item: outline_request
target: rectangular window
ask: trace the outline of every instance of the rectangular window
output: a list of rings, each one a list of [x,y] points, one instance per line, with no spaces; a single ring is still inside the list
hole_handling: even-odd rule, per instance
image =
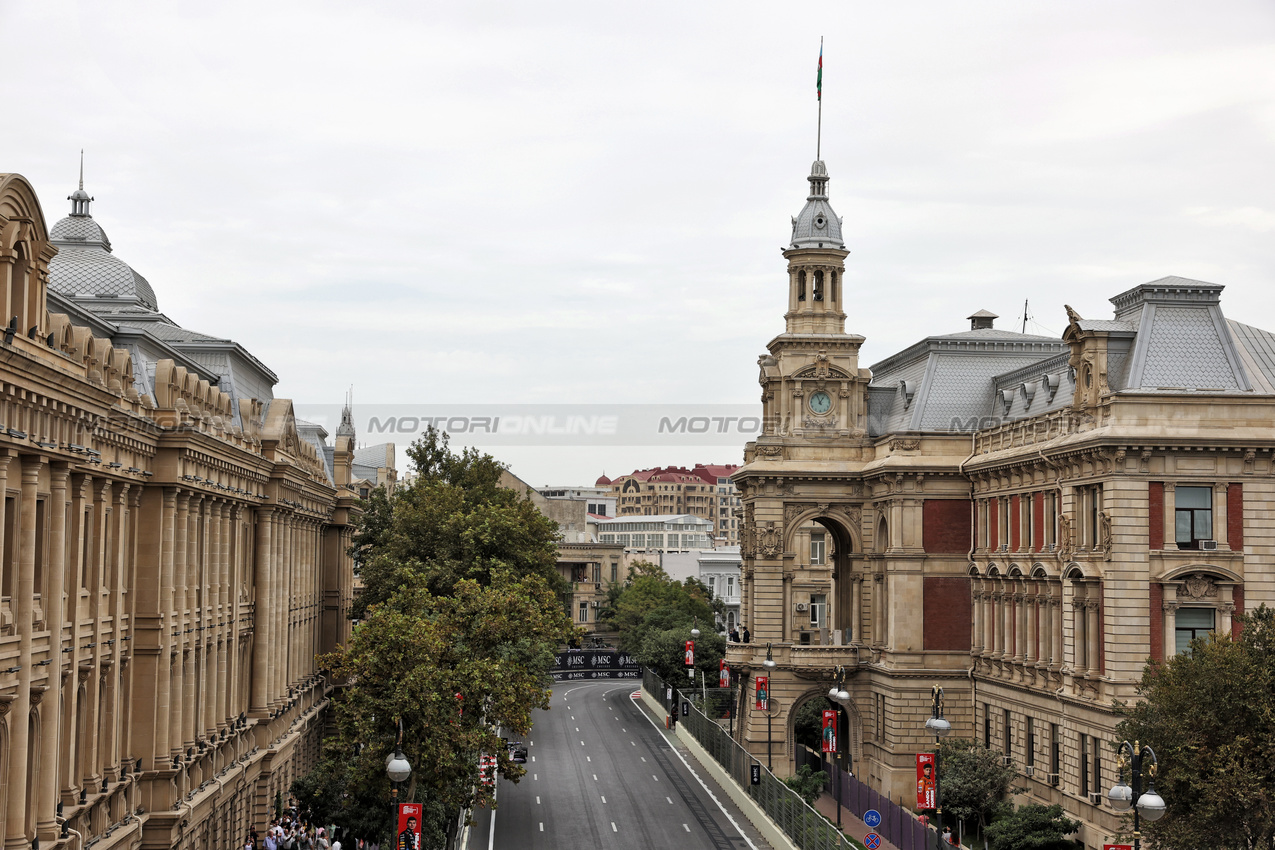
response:
[[[3,561],[2,566],[2,595],[12,598],[17,559],[18,529],[16,499],[12,497],[5,497]]]
[[[1212,487],[1188,487],[1178,486],[1175,492],[1175,537],[1178,549],[1199,549],[1201,540],[1214,540],[1212,528]]]
[[[810,561],[811,565],[823,565],[825,562],[825,546],[826,548],[825,535],[822,533],[810,533]]]
[[[1044,543],[1046,548],[1057,543],[1057,495],[1055,491],[1049,491],[1044,494],[1044,510],[1043,525]]]
[[[588,623],[588,604],[585,600],[579,603],[579,622],[584,623]]]
[[[1086,798],[1089,793],[1090,787],[1090,757],[1091,737],[1082,734],[1080,737],[1080,764],[1081,796]]]
[[[823,628],[826,624],[826,609],[827,603],[825,594],[812,594],[810,605],[810,622],[811,628],[816,629]]]
[[[1033,499],[1039,497],[1034,494],[1028,493],[1020,497],[1022,520],[1024,547],[1027,551],[1035,551],[1036,531],[1034,522]]]
[[[1061,757],[1061,744],[1059,734],[1059,728],[1057,724],[1050,724],[1050,772],[1056,776],[1060,773]]]
[[[717,594],[716,589],[716,576],[708,576],[706,584],[710,594],[710,598],[716,598]]]
[[[1026,754],[1025,761],[1028,766],[1034,766],[1035,762],[1035,753],[1036,745],[1034,725],[1034,718],[1028,716],[1026,719]]]
[[[1092,769],[1092,788],[1097,792],[1103,791],[1104,787],[1102,783],[1101,768],[1101,746],[1099,741],[1096,737],[1091,737]]]
[[[732,599],[736,598],[735,576],[728,576],[726,579],[726,596],[728,599]]]
[[[596,563],[592,565],[592,579],[594,583],[601,583],[601,564]]]
[[[1005,756],[1012,756],[1012,733],[1011,716],[1010,712],[1007,708],[1004,712],[1004,720],[1003,739],[1004,747],[1003,751]]]
[[[1189,644],[1194,638],[1203,636],[1215,630],[1215,610],[1211,608],[1179,608],[1176,613],[1175,624],[1175,653],[1180,654],[1189,651]]]
[[[992,734],[992,719],[991,708],[989,704],[984,704],[984,746],[990,749]]]
[[[612,562],[611,566],[610,577],[610,581],[614,583],[618,581],[618,564]]]

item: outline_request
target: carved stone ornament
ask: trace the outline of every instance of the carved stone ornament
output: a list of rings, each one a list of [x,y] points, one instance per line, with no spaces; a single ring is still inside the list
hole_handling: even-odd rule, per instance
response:
[[[1100,511],[1099,516],[1100,536],[1099,543],[1104,552],[1104,560],[1110,561],[1112,557],[1112,547],[1113,539],[1112,524],[1110,516],[1104,511]]]
[[[761,457],[765,458],[782,459],[784,452],[783,446],[777,445],[761,445],[757,447],[757,454]]]
[[[1061,514],[1059,518],[1059,531],[1058,552],[1060,557],[1064,560],[1070,559],[1073,552],[1072,533],[1072,524],[1070,518],[1065,514]]]
[[[784,506],[784,518],[785,524],[791,525],[796,518],[810,507],[810,505],[789,503]]]
[[[1217,598],[1219,589],[1213,579],[1202,574],[1197,573],[1187,578],[1182,585],[1191,599]]]
[[[757,543],[760,555],[767,558],[777,558],[782,551],[782,527],[771,521],[766,524],[766,528],[759,532]]]
[[[889,445],[890,451],[914,451],[920,448],[921,444],[921,439],[896,439],[890,441]]]

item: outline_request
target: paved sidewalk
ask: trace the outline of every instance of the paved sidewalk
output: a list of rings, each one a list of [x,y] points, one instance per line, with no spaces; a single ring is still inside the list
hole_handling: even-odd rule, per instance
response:
[[[841,812],[841,827],[843,831],[857,841],[862,843],[866,834],[872,831],[858,818],[853,815],[849,809],[842,807]],[[825,792],[816,801],[814,807],[822,814],[829,817],[835,825],[837,817],[837,807],[834,796]],[[896,846],[882,838],[878,850],[899,850]]]

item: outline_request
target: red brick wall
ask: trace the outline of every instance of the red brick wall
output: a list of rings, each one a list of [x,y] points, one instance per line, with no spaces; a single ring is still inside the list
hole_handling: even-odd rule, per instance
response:
[[[931,577],[924,578],[924,649],[968,652],[971,644],[972,614],[972,600],[970,580],[964,577]]]
[[[1239,550],[1243,548],[1243,530],[1244,524],[1242,484],[1233,483],[1228,486],[1227,495],[1227,538],[1229,547],[1234,550]]]
[[[1148,519],[1149,549],[1162,549],[1164,545],[1164,485],[1160,482],[1150,482],[1149,487],[1149,514]],[[1156,658],[1164,658],[1162,654]]]
[[[923,507],[923,548],[928,553],[967,554],[972,547],[972,533],[973,529],[971,511],[972,503],[968,500],[954,499],[950,500],[925,500]]]
[[[995,498],[991,498],[985,501],[988,507],[988,546],[989,550],[996,550],[1000,544],[999,537],[999,522],[998,513],[999,499]]]
[[[1163,586],[1153,582],[1149,586],[1150,657],[1156,661],[1161,661],[1165,658],[1163,640],[1164,633],[1163,624]]]
[[[1243,585],[1238,585],[1233,588],[1233,598],[1235,613],[1240,614],[1245,613],[1244,604],[1244,589]],[[1236,620],[1232,619],[1232,637],[1238,639],[1242,631],[1242,625]]]
[[[1043,493],[1037,493],[1033,501],[1033,522],[1035,530],[1035,551],[1039,552],[1043,550],[1045,535],[1044,507],[1045,499]]]
[[[1019,551],[1021,539],[1021,507],[1019,494],[1011,495],[1010,504],[1010,534],[1011,538],[1010,542],[1012,551]]]

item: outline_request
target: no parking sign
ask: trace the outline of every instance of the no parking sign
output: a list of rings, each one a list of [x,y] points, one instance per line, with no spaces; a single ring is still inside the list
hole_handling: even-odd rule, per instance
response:
[[[881,845],[881,837],[876,833],[870,832],[865,835],[864,844],[868,850],[878,850]]]

